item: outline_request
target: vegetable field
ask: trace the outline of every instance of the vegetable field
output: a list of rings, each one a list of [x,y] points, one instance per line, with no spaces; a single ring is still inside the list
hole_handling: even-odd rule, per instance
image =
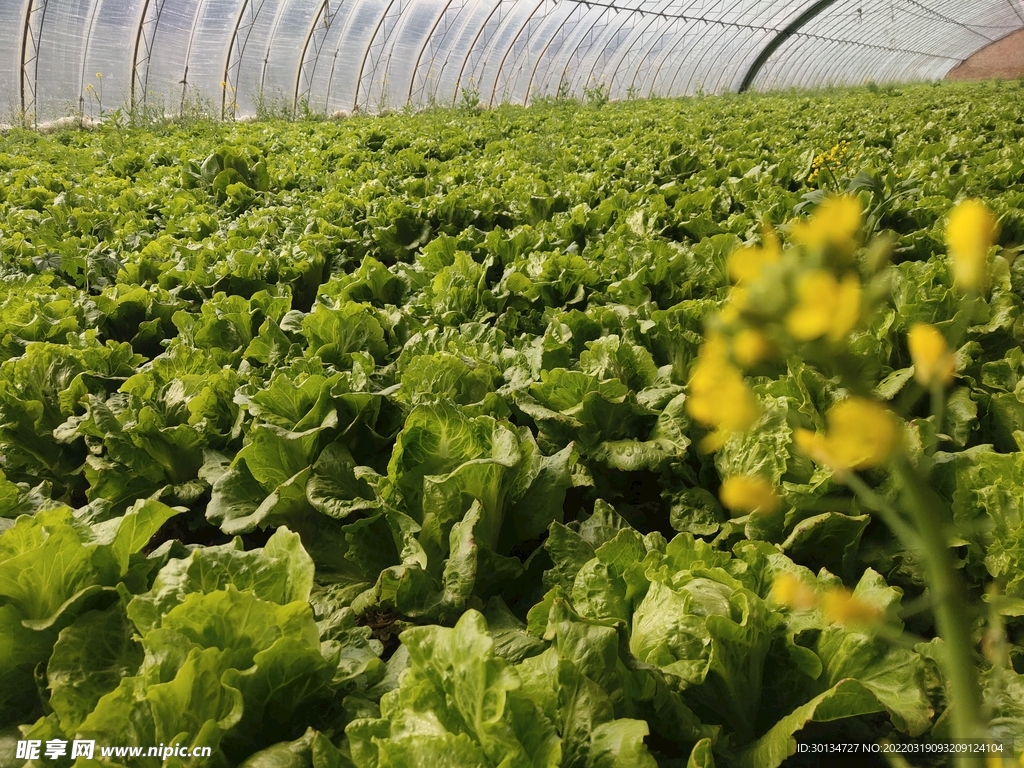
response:
[[[30,764],[354,768],[765,768],[834,764],[797,746],[905,743],[903,758],[861,757],[856,765],[1017,765],[1024,742],[1024,278],[1024,124],[1020,82],[587,104],[552,101],[526,109],[444,110],[327,122],[188,123],[141,128],[113,119],[98,131],[8,132],[0,142],[0,766],[17,765],[16,742],[95,740],[95,758],[44,755]],[[211,747],[208,758],[101,756],[99,746]],[[1003,751],[968,759],[938,749],[952,738],[994,739]]]

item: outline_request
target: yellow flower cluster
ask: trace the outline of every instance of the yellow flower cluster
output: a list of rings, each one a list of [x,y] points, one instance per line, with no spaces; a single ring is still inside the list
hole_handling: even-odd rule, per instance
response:
[[[817,591],[803,582],[791,573],[781,573],[774,579],[770,595],[771,599],[776,603],[801,611],[813,610],[817,605],[819,598]]]
[[[823,434],[804,429],[797,429],[794,435],[797,447],[816,462],[828,466],[835,473],[841,475],[851,470],[883,466],[899,449],[903,441],[902,429],[895,416],[878,402],[860,397],[850,397],[834,406],[827,412],[828,430]]]
[[[771,357],[774,353],[774,346],[770,339],[761,331],[750,328],[743,328],[735,334],[732,340],[732,351],[734,359],[743,367],[750,367]]]
[[[844,140],[834,145],[826,152],[817,154],[812,162],[811,171],[807,179],[808,183],[813,183],[817,178],[823,166],[827,168],[843,161],[849,149],[849,141]]]
[[[826,199],[817,209],[814,216],[807,220],[794,222],[791,226],[791,235],[793,240],[811,249],[821,249],[829,246],[851,254],[854,249],[862,223],[862,211],[858,199],[851,195],[838,195]]]
[[[840,624],[876,624],[883,620],[883,613],[875,606],[858,597],[848,590],[842,587],[829,588],[821,594],[791,573],[781,573],[774,579],[770,595],[771,601],[798,611],[808,611],[820,608],[824,617],[829,621]]]
[[[908,335],[908,344],[915,371],[916,378],[927,387],[936,384],[947,387],[952,381],[956,372],[956,364],[954,356],[948,347],[942,333],[932,325],[917,323],[911,329]]]
[[[797,341],[810,341],[824,336],[834,342],[841,340],[855,327],[860,317],[862,292],[859,277],[851,271],[838,281],[831,272],[819,269],[808,272],[800,277],[796,287],[797,303],[786,316],[786,330]]]
[[[951,258],[955,285],[965,292],[978,292],[984,289],[987,282],[987,269],[988,251],[998,238],[998,226],[995,216],[981,201],[970,199],[958,203],[950,214],[945,233],[946,241]]]
[[[845,625],[850,624],[869,624],[878,623],[884,617],[879,609],[857,597],[849,591],[843,588],[835,588],[827,591],[823,594],[821,604],[822,611],[825,617],[832,622]]]
[[[723,337],[713,336],[708,338],[702,346],[689,380],[689,397],[686,402],[687,411],[698,423],[715,430],[701,441],[700,448],[708,453],[717,450],[733,432],[746,430],[756,421],[760,412],[757,400],[744,381],[742,373],[729,359],[728,348]]]
[[[781,501],[774,486],[763,478],[745,475],[735,475],[728,477],[724,480],[720,489],[720,498],[724,506],[735,512],[746,513],[760,513],[771,514],[778,511],[781,505]]]
[[[727,261],[727,269],[730,279],[735,283],[740,284],[752,282],[759,278],[764,267],[769,264],[776,264],[781,260],[782,254],[781,244],[774,232],[769,229],[765,235],[765,241],[763,246],[749,245],[738,248],[729,257]]]

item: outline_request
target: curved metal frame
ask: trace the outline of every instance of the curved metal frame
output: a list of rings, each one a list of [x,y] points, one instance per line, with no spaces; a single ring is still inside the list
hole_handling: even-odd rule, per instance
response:
[[[89,23],[85,41],[82,51],[80,86],[79,87],[79,111],[80,115],[84,115],[84,99],[86,70],[86,66],[91,43],[92,35],[98,10],[102,0],[92,0]]]
[[[529,57],[534,48],[532,42],[544,39],[544,31],[547,26],[554,24],[555,28],[547,35],[531,71],[531,76],[527,83],[527,89],[523,99],[524,106],[529,103],[529,91],[533,76],[553,42],[561,36],[563,46],[566,36],[562,34],[566,22],[579,11],[582,20],[593,8],[586,2],[577,4],[559,23],[552,10],[548,11],[536,18],[537,22],[536,26],[527,32],[526,41],[521,52],[517,54],[506,78],[504,86],[503,99],[515,91],[523,72],[529,67]],[[577,20],[572,27],[573,33],[581,21]],[[559,4],[553,1],[554,9],[556,12]]]
[[[413,93],[423,57],[424,54],[433,39],[438,27],[448,12],[455,0],[447,0],[447,1],[428,31],[414,61],[410,81],[407,97],[407,103],[411,103],[413,98]],[[466,6],[466,0],[461,0],[456,15],[456,20]],[[446,35],[449,28],[447,26],[445,30],[442,34],[442,38]]]
[[[20,77],[19,92],[21,113],[24,118],[32,111],[33,116],[33,124],[37,124],[36,107],[36,91],[38,83],[38,70],[39,48],[49,0],[29,0],[26,6],[22,34]],[[31,78],[28,70],[32,67]],[[39,20],[34,22],[38,14]]]
[[[760,70],[768,60],[786,40],[793,36],[805,25],[833,5],[838,0],[818,0],[789,24],[771,41],[765,46],[748,69],[738,89],[740,93],[747,91]]]
[[[482,23],[477,28],[470,43],[467,47],[463,56],[456,82],[456,88],[452,98],[452,105],[456,101],[458,94],[458,86],[476,46],[482,34],[496,14],[498,14],[497,26],[499,30],[505,18],[500,13],[507,0],[496,0]],[[440,69],[434,81],[433,88],[427,99],[436,101],[441,81],[454,53],[453,47],[446,53]],[[469,26],[472,12],[459,27],[458,40]],[[444,34],[446,37],[451,28],[447,28]],[[423,88],[426,90],[426,81]]]
[[[389,32],[386,27],[386,23],[389,17],[396,16],[401,19],[402,12],[406,5],[407,0],[389,0],[388,4],[376,24],[361,58],[358,72],[355,82],[355,92],[353,98],[353,110],[359,109],[359,98],[360,92],[363,88],[363,76],[367,61],[371,56],[375,41],[382,28],[384,28],[384,40],[376,47],[383,49],[387,44],[394,29]],[[379,58],[371,67],[368,77],[371,83],[376,73],[377,66],[380,62]],[[392,9],[397,3],[398,7],[396,12],[392,13]],[[394,26],[401,27],[401,21]],[[367,92],[370,86],[368,82],[366,88]],[[387,75],[387,68],[385,68],[385,78]]]
[[[136,109],[140,103],[145,104],[148,95],[149,65],[156,34],[166,0],[145,0],[140,14],[136,32],[132,58],[132,72],[130,90],[130,103],[132,109]],[[137,81],[141,84],[141,102],[137,99],[136,88]],[[146,70],[144,79],[140,78],[139,69],[144,61]],[[151,7],[154,7],[153,18],[152,22],[146,22]],[[151,32],[147,37],[146,30],[147,23],[151,24]],[[140,48],[144,48],[144,57],[140,58]],[[152,6],[155,1],[156,5]]]
[[[637,0],[637,5],[619,6],[612,0],[536,0],[532,6],[513,0],[493,0],[489,9],[464,0],[445,0],[433,8],[404,13],[415,0],[385,0],[353,6],[351,0],[303,0],[299,23],[288,25],[288,41],[299,42],[309,13],[313,13],[296,61],[293,108],[311,95],[320,60],[329,46],[336,48],[325,95],[328,106],[338,60],[346,62],[345,89],[354,86],[353,107],[358,109],[377,92],[378,75],[406,74],[407,55],[398,55],[405,34],[415,39],[408,84],[400,82],[408,105],[419,94],[434,98],[444,83],[446,89],[459,62],[451,103],[455,104],[467,75],[483,79],[493,107],[500,91],[528,103],[535,94],[557,88],[589,82],[599,75],[619,96],[628,82],[631,90],[688,92],[702,76],[706,87],[747,91],[764,78],[778,84],[821,84],[836,77],[849,84],[871,76],[897,80],[914,73],[927,77],[964,58],[964,51],[979,41],[990,44],[1005,30],[1024,28],[1024,13],[1014,0],[963,14],[952,1],[903,0],[898,5],[899,18],[889,19],[884,5],[870,5],[865,13],[879,23],[848,27],[857,3],[834,0],[804,0],[794,12],[782,3],[718,3],[702,0]],[[212,4],[206,0],[195,0],[186,46],[187,14],[174,29],[184,45],[175,49],[170,69],[176,70],[185,49],[179,112],[185,108],[193,53],[206,62],[211,52],[219,58],[197,87],[203,88],[219,63],[222,25],[238,3],[233,26],[223,25],[227,41],[223,62],[221,118],[236,112],[227,100],[228,87],[237,88],[243,73],[260,71],[252,50],[266,35],[271,22],[265,0],[240,0],[226,5],[214,28],[202,23]],[[47,16],[49,0],[24,0],[20,28],[19,103],[23,114],[38,120],[38,89],[50,81],[47,66],[56,40],[44,27],[64,24]],[[146,102],[151,76],[174,75],[150,68],[152,57],[163,51],[162,18],[168,0],[140,0],[131,43],[130,97],[132,109]],[[80,58],[79,111],[84,110],[87,69],[100,39],[103,0],[76,3],[75,24],[85,35],[57,51],[72,83],[60,83],[73,96],[73,65]],[[263,58],[260,86],[282,65],[288,78],[295,46],[279,53],[272,48],[278,28],[288,16],[289,0],[274,1],[275,15]],[[925,19],[923,35],[905,23],[909,19]],[[195,38],[215,44],[215,51],[198,51]],[[350,50],[353,36],[366,40],[363,50]],[[740,40],[744,43],[736,65],[730,64]],[[39,64],[44,35],[46,63]],[[357,68],[355,83],[346,81]]]
[[[474,38],[467,49],[456,80],[452,100],[453,107],[457,100],[465,70],[484,31],[494,16],[509,0],[498,0],[474,36]],[[504,23],[505,19],[499,16],[496,27],[500,30]]]
[[[757,22],[757,16],[752,23],[756,30],[746,30],[749,32],[766,34],[777,31],[774,27],[764,26]],[[725,76],[725,69],[723,69],[718,81],[714,88],[714,93],[720,93],[727,89],[722,87],[722,81]],[[670,86],[670,90],[673,88],[682,71],[683,67],[681,63],[674,73]],[[717,65],[718,61],[726,52],[721,50],[712,65],[712,69]],[[692,74],[687,83],[687,91],[692,83]],[[729,83],[735,82],[736,78],[734,74]],[[767,18],[764,22],[768,23],[772,20]]]
[[[602,64],[602,73],[607,71],[607,64],[617,55],[617,63],[612,78],[608,83],[608,87],[612,88],[614,84],[614,77],[621,62],[628,54],[636,44],[646,33],[659,16],[653,16],[642,30],[635,23],[626,34],[626,39],[612,49],[612,56],[608,55],[607,49],[599,49],[595,51],[593,62],[584,81],[578,75],[575,79],[577,83],[592,82],[599,63]],[[642,19],[649,12],[639,9],[630,9],[626,14],[626,18],[631,18],[638,13]],[[625,26],[624,19],[610,36],[614,38]],[[664,7],[668,8],[674,0],[664,0]],[[586,67],[585,63],[580,69],[581,73]],[[624,48],[623,52],[619,52],[620,48]]]
[[[308,77],[304,96],[308,102],[317,65],[320,59],[324,41],[329,33],[336,17],[344,4],[344,0],[339,0],[333,13],[330,8],[330,0],[321,0],[320,7],[314,15],[300,52],[296,69],[295,86],[293,98],[293,111],[297,110],[300,98],[302,76],[306,63],[310,45],[314,42],[317,30],[323,19],[324,35],[314,46],[315,51],[312,58],[312,67]]]
[[[708,55],[713,55],[712,61],[709,67],[709,73],[715,72],[719,62],[724,55],[728,55],[729,48],[723,46],[715,52],[713,43],[711,48],[703,53],[692,69],[682,93],[691,93],[690,89],[693,84],[693,78],[699,69],[700,65]],[[750,22],[741,27],[736,28],[735,35],[755,33],[759,31],[770,32],[771,27],[762,27],[757,21],[758,17],[756,15]],[[676,95],[675,86],[687,62],[684,56],[675,68],[665,95]],[[722,91],[722,81],[726,74],[726,69],[722,68],[716,81],[710,92],[718,93]],[[660,76],[660,68],[652,89]],[[707,83],[702,82],[702,86]]]
[[[224,119],[226,111],[226,95],[229,89],[237,95],[238,83],[232,81],[237,79],[237,73],[241,66],[241,61],[253,29],[265,4],[266,0],[242,0],[242,4],[236,17],[236,21],[227,48],[222,80],[221,119]],[[242,20],[247,10],[250,10],[250,18],[246,26],[246,32],[240,46],[237,45],[239,34],[243,26]],[[232,115],[234,117],[237,110],[237,99],[233,98]],[[232,79],[232,71],[236,77]]]
[[[647,98],[651,98],[655,91],[659,74],[667,59],[672,56],[675,48],[674,40],[681,40],[685,42],[685,31],[676,31],[681,23],[688,28],[691,22],[680,19],[671,19],[655,38],[653,43],[646,52],[637,62],[630,83],[630,88],[635,90],[637,79],[644,68],[644,64],[653,56],[653,60],[644,74],[644,82],[649,81],[651,86],[647,89]]]
[[[706,25],[709,29],[716,24],[726,28],[732,27],[743,28],[749,25],[737,22],[724,22],[695,15],[688,15],[690,6],[678,14],[669,14],[664,10],[650,12],[655,16],[646,26],[638,39],[633,42],[617,63],[612,75],[612,84],[616,81],[623,66],[640,43],[640,54],[632,57],[632,61],[626,68],[626,74],[633,67],[633,71],[628,90],[635,91],[637,87],[637,78],[647,59],[653,54],[658,57],[660,62],[656,68],[654,77],[646,95],[649,99],[653,95],[661,69],[671,55],[674,46],[669,45],[663,50],[654,51],[668,35],[676,34],[673,30],[681,21],[686,23],[686,29],[679,33],[683,35],[693,29],[693,25],[698,23]],[[668,22],[655,31],[651,37],[644,39],[658,19]],[[694,31],[698,39],[703,39],[706,33]]]
[[[221,119],[225,118],[226,94],[230,84],[228,80],[231,65],[232,53],[237,40],[243,14],[250,4],[250,0],[242,0],[227,46],[224,66],[221,81],[223,84],[221,90]]]
[[[616,26],[609,22],[605,22],[600,28],[595,41],[594,32],[598,27],[598,23],[587,30],[585,34],[581,36],[572,52],[568,56],[560,74],[557,88],[561,90],[563,82],[566,82],[566,76],[572,63],[577,56],[584,43],[589,39],[591,48],[595,48],[599,50],[603,48],[603,41],[614,35],[616,31],[622,28],[622,24]],[[612,21],[622,13],[622,9],[605,9],[603,15],[598,19],[599,23],[610,11]],[[585,55],[578,60],[585,61]],[[529,98],[530,91],[526,94]],[[550,82],[550,76],[547,81]]]
[[[678,20],[668,19],[662,14],[652,19],[637,38],[623,53],[619,59],[608,83],[614,84],[619,77],[620,71],[629,59],[631,61],[626,65],[625,74],[633,69],[629,87],[627,93],[635,87],[635,80],[640,67],[654,48],[665,36]],[[636,49],[639,42],[639,53],[634,57],[633,53]],[[661,25],[652,29],[660,21]]]
[[[553,3],[557,0],[540,0],[538,2],[513,37],[498,66],[488,105],[493,107],[501,74],[504,68],[509,55],[512,51],[520,37],[541,7],[549,2]],[[528,50],[529,35],[527,41],[527,48]]]
[[[267,69],[269,65],[270,51],[277,36],[281,21],[285,15],[284,11],[288,3],[281,3],[275,16],[273,27],[267,39],[267,48],[263,60],[263,65],[260,78],[260,94],[264,93],[266,85]]]
[[[710,39],[710,29],[698,40],[702,43],[706,43],[696,60],[691,60],[686,56],[681,57],[672,72],[672,76],[667,87],[661,95],[669,97],[676,95],[674,88],[680,72],[689,64],[689,76],[682,93],[690,94],[696,75],[701,74],[701,78],[698,82],[697,88],[707,93],[717,93],[717,84],[713,87],[701,72],[701,68],[706,60],[710,57],[712,63],[708,65],[708,72],[714,72],[714,64],[722,56],[722,50],[715,47],[717,43],[722,38]],[[654,74],[648,94],[649,99],[656,91],[661,74],[671,55],[671,47],[669,52],[657,67]]]
[[[643,28],[639,30],[633,40],[627,42],[623,51],[617,58],[615,65],[607,81],[610,89],[615,83],[624,64],[639,44],[641,51],[649,49],[660,39],[659,29],[655,29],[652,37],[647,37],[656,23],[669,21],[663,11],[653,11],[637,10],[642,15],[650,15],[651,17]],[[595,64],[588,76],[590,82],[594,79]],[[673,0],[667,0],[665,7],[670,7]],[[641,60],[648,54],[642,53]],[[602,71],[607,73],[607,67]]]
[[[553,34],[538,55],[528,80],[524,100],[525,105],[529,103],[535,80],[541,64],[551,47],[560,34],[562,39],[550,58],[556,61],[562,50],[576,35],[586,19],[594,9],[590,6],[583,10],[579,6],[570,13],[569,19],[580,10],[579,18],[572,25],[569,31],[563,34],[564,26],[554,35]],[[584,30],[576,44],[574,51],[578,50],[581,41],[595,28],[596,24],[592,24],[589,28]],[[597,21],[609,13],[610,9],[602,8],[599,13]]]
[[[182,86],[182,94],[179,109],[179,114],[184,113],[185,100],[187,96],[189,63],[191,59],[192,49],[194,41],[203,9],[207,0],[199,0],[193,20],[188,43],[186,50],[184,71],[180,83]]]
[[[707,66],[707,71],[699,82],[698,88],[710,93],[718,93],[718,87],[723,76],[719,74],[717,81],[711,86],[706,77],[714,75],[716,65],[726,51],[726,46],[719,45],[724,33],[717,38],[709,40],[707,45],[693,64],[684,92],[689,93],[694,81],[694,76],[701,72],[701,68],[710,57],[710,62]],[[736,36],[750,32],[752,27],[756,26],[753,21],[740,24],[732,24],[713,19],[709,33],[716,23],[724,30],[731,28]],[[676,66],[671,79],[664,95],[670,96],[675,94],[674,88],[680,73],[687,62],[684,56]],[[653,94],[661,76],[661,72],[670,57],[666,56],[658,66],[649,92]],[[708,38],[706,33],[701,40]],[[738,7],[734,4],[730,9]]]

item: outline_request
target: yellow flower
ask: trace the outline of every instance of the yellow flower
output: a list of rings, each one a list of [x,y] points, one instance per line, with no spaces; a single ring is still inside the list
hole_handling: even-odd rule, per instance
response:
[[[944,387],[951,383],[956,371],[955,359],[940,331],[931,325],[917,322],[911,329],[908,335],[908,344],[915,370],[915,377],[926,386],[930,386],[934,383],[941,383]]]
[[[831,466],[834,462],[834,458],[831,453],[826,435],[806,429],[800,428],[794,431],[794,441],[798,449],[818,464]]]
[[[731,253],[727,261],[727,269],[730,279],[736,283],[752,282],[759,277],[764,266],[768,264],[778,263],[782,255],[781,246],[778,239],[772,231],[768,230],[765,235],[765,241],[763,246],[750,245],[742,246]]]
[[[773,353],[773,346],[771,340],[761,331],[749,328],[744,328],[737,333],[733,339],[733,356],[741,366],[749,367],[769,358]]]
[[[705,451],[713,451],[721,445],[731,432],[745,430],[751,426],[759,415],[758,402],[744,381],[741,373],[728,359],[728,351],[725,341],[720,336],[708,337],[700,351],[689,381],[689,396],[686,403],[688,413],[704,426],[713,428],[717,431],[703,440],[701,446]]]
[[[816,462],[828,466],[838,475],[854,469],[883,466],[899,449],[902,443],[902,430],[892,413],[875,401],[859,397],[850,397],[830,409],[827,414],[828,428],[826,435],[817,434],[804,429],[797,429],[794,436],[797,447]]]
[[[844,588],[835,588],[827,591],[822,598],[822,609],[826,618],[833,622],[841,624],[868,624],[880,622],[882,615],[878,608],[860,599]]]
[[[842,281],[837,281],[832,274],[824,270],[814,270],[801,277],[797,285],[797,305],[786,315],[786,328],[791,336],[800,341],[810,341],[826,335],[830,341],[839,341],[855,327],[859,319],[862,292],[859,278],[852,272],[843,277]]]
[[[818,604],[818,595],[816,591],[804,583],[791,573],[781,573],[774,579],[770,595],[771,599],[778,604],[804,611],[813,609]]]
[[[987,280],[987,261],[988,251],[998,236],[998,226],[994,215],[981,201],[970,199],[963,201],[956,205],[950,214],[945,233],[947,246],[951,257],[955,284],[963,291],[977,291],[983,289]]]
[[[97,72],[96,71],[95,76],[97,79],[102,79],[103,76],[101,72]]]
[[[781,505],[781,501],[773,485],[763,478],[752,476],[737,475],[728,477],[724,480],[720,489],[720,498],[723,504],[732,511],[744,513],[751,513],[758,512],[770,514],[778,511]]]
[[[741,311],[746,308],[749,296],[748,290],[742,286],[735,286],[730,290],[725,303],[719,313],[721,320],[726,323],[733,323],[739,320]]]
[[[811,249],[818,249],[831,246],[847,252],[852,252],[856,247],[858,234],[861,227],[862,213],[859,201],[852,195],[831,196],[821,204],[809,220],[794,222],[791,227],[791,235],[793,240]]]

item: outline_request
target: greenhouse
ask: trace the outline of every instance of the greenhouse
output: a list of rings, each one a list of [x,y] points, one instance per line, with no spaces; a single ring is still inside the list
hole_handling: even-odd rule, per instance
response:
[[[457,104],[463,92],[473,92],[483,104],[526,103],[544,96],[581,96],[590,88],[604,88],[611,99],[831,86],[938,78],[978,50],[1024,27],[1024,12],[1019,0],[822,0],[799,3],[770,0],[624,0],[620,3],[577,0],[80,0],[5,0],[0,9],[0,88],[10,112],[43,120],[125,106],[172,114],[191,104],[211,105],[223,117],[252,116],[261,105],[295,108],[300,104],[319,113]]]
[[[1011,0],[0,0],[0,639],[0,768],[1022,768],[1024,755],[1024,2]]]

